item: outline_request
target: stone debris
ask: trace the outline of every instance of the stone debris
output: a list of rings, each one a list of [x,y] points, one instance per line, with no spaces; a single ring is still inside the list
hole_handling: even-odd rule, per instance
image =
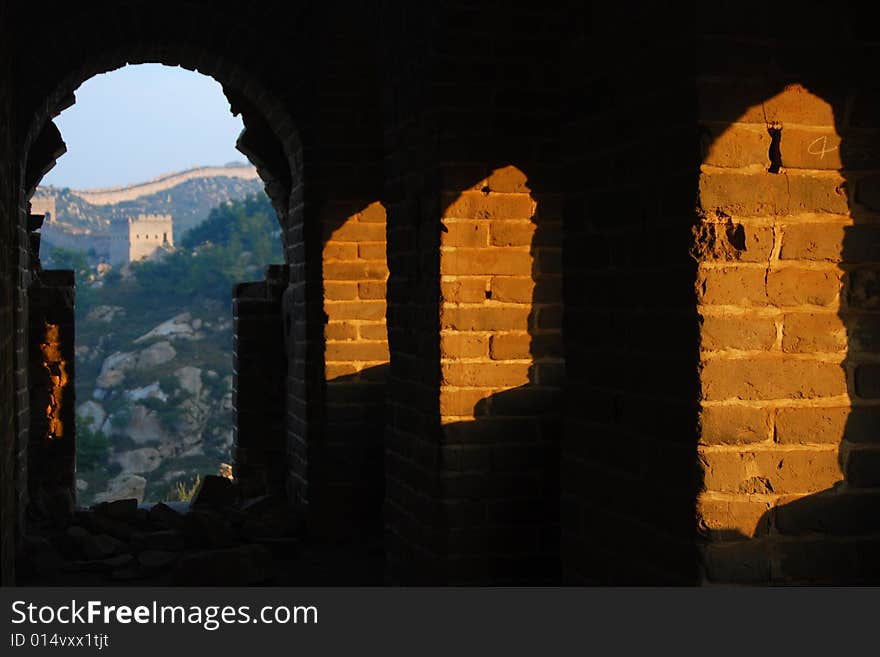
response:
[[[371,558],[358,551],[355,562],[337,548],[329,551],[326,546],[309,548],[301,516],[289,506],[282,495],[266,495],[243,500],[237,498],[238,486],[222,476],[208,476],[201,492],[203,503],[168,502],[149,505],[139,504],[136,498],[102,502],[88,509],[78,509],[66,521],[48,520],[32,523],[29,534],[22,539],[22,549],[18,558],[20,584],[27,585],[64,582],[73,585],[269,585],[295,582],[334,581],[362,562],[372,569],[366,578],[360,574],[352,580],[381,584],[381,553]],[[322,558],[336,559],[339,565],[320,563]],[[326,551],[327,557],[316,557],[313,550]]]
[[[217,475],[207,475],[201,482],[193,497],[191,504],[193,508],[202,507],[221,508],[231,506],[235,500],[236,494],[235,486],[231,479]]]

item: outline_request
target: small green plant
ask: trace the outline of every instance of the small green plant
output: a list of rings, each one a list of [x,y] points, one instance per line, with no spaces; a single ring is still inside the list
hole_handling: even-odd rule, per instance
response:
[[[95,469],[106,464],[110,446],[110,441],[107,436],[100,431],[93,428],[91,419],[80,418],[77,428],[77,459],[78,469],[87,471]]]
[[[185,482],[178,481],[174,487],[170,490],[169,497],[164,501],[171,501],[190,502],[192,499],[201,482],[198,474],[197,473],[191,486],[188,488]]]

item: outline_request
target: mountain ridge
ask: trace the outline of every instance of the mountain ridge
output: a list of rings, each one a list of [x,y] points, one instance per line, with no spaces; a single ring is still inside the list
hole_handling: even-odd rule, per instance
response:
[[[107,260],[111,224],[142,214],[168,214],[172,216],[175,241],[183,237],[185,233],[203,221],[214,207],[242,199],[252,194],[262,194],[263,185],[253,166],[203,166],[166,174],[150,180],[118,188],[105,188],[97,190],[75,190],[65,187],[39,187],[32,202],[33,212],[38,213],[52,212],[52,217],[42,225],[41,255],[46,255],[54,248],[87,252],[92,251],[99,260]]]
[[[38,188],[37,194],[47,195],[65,190],[93,205],[111,205],[160,192],[174,187],[188,180],[200,178],[229,177],[251,180],[258,180],[258,174],[256,168],[250,164],[230,163],[222,166],[205,165],[163,174],[145,181],[124,185],[86,189],[75,189],[64,186],[42,186]]]

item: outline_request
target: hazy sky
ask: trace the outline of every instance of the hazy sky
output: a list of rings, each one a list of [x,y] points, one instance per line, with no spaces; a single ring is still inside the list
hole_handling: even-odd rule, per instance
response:
[[[221,165],[231,161],[246,161],[233,145],[242,128],[241,117],[233,117],[219,83],[209,77],[177,67],[149,64],[126,67],[88,80],[76,92],[76,103],[54,119],[67,145],[67,151],[40,184],[83,189],[131,184],[167,173],[201,165]]]

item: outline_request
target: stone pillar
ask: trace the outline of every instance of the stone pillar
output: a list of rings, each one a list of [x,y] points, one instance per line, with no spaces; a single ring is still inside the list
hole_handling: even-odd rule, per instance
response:
[[[283,494],[285,486],[285,383],[287,374],[281,306],[281,298],[287,282],[287,267],[282,265],[267,266],[265,281],[243,283],[235,286],[233,304],[234,326],[234,360],[233,403],[235,411],[234,473],[243,494],[248,497],[271,493]]]
[[[29,355],[28,370],[30,401],[30,423],[27,471],[31,514],[44,517],[59,517],[72,512],[75,499],[75,459],[76,451],[75,428],[74,351],[74,273],[67,269],[35,272],[35,279],[29,289]]]

